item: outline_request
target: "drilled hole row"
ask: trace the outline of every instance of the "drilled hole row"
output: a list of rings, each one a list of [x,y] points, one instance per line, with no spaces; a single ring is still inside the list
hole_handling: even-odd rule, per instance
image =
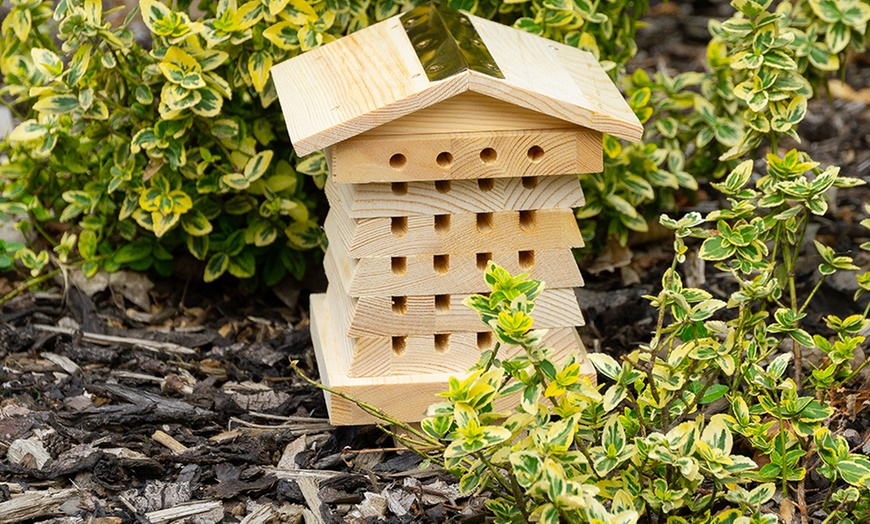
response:
[[[397,196],[402,196],[408,193],[408,182],[392,182],[391,187],[392,193]],[[495,180],[490,178],[481,178],[477,180],[479,189],[484,192],[492,191],[495,186]],[[439,193],[445,194],[451,191],[452,185],[450,180],[439,180],[434,182],[434,186]],[[538,177],[532,176],[521,177],[523,188],[530,190],[538,186]]]
[[[493,213],[478,213],[476,216],[476,228],[479,233],[486,233],[493,230]],[[519,222],[520,228],[524,231],[529,231],[535,227],[537,218],[534,210],[519,211]],[[408,232],[408,217],[391,217],[391,234],[399,238]],[[447,214],[441,215],[434,215],[434,229],[436,233],[440,235],[449,232],[451,221],[451,215]]]
[[[448,294],[434,295],[435,314],[447,313],[450,309],[451,296]],[[408,310],[408,296],[393,296],[391,299],[393,313],[400,316],[406,314]]]
[[[450,334],[434,334],[434,348],[437,353],[444,353],[449,350]],[[493,336],[491,332],[481,332],[477,334],[477,345],[479,350],[483,351],[491,348],[493,343]],[[392,350],[398,356],[402,356],[405,352],[407,348],[407,337],[403,336],[394,336],[392,339]]]
[[[450,255],[433,255],[433,270],[439,274],[445,274],[449,272],[450,266]],[[522,269],[529,269],[535,265],[535,253],[532,249],[527,251],[519,251],[517,255],[519,264]],[[401,276],[405,274],[407,270],[407,257],[391,257],[391,270],[393,274]],[[492,259],[492,252],[476,253],[476,265],[479,270],[486,270],[489,261]]]
[[[482,163],[486,165],[495,165],[498,161],[498,153],[493,147],[486,147],[479,152],[479,158]],[[395,170],[402,170],[407,165],[408,159],[403,153],[395,153],[389,158],[389,166]],[[532,163],[538,163],[543,159],[545,152],[543,148],[538,145],[534,145],[527,150],[527,159]],[[447,151],[442,151],[436,157],[436,164],[443,169],[448,169],[452,166],[454,159],[453,155]]]

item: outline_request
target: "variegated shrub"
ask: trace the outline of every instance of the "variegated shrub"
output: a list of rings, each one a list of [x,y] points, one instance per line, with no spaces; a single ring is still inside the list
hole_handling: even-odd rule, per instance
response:
[[[57,231],[68,231],[69,263],[80,263],[86,275],[124,267],[168,273],[176,256],[188,254],[202,261],[207,282],[227,272],[242,279],[258,274],[270,285],[289,272],[300,277],[305,263],[299,251],[320,245],[323,238],[314,212],[327,169],[321,154],[302,159],[294,157],[284,129],[269,71],[271,65],[413,6],[419,0],[205,0],[199,4],[200,19],[189,16],[190,0],[168,3],[161,0],[141,0],[137,6],[147,31],[134,35],[134,13],[104,12],[100,0],[12,0],[0,42],[0,70],[5,84],[1,91],[20,123],[2,144],[0,212],[16,219],[34,243],[27,250],[16,249],[18,262],[37,274],[51,263],[47,249],[59,241]],[[637,18],[646,8],[646,1],[509,2],[452,0],[449,7],[465,9],[594,51],[613,71],[635,53],[634,32]]]

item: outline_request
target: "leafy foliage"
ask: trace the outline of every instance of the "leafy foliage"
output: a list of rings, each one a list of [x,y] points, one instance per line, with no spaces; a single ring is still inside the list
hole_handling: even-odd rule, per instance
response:
[[[674,209],[674,195],[679,191],[690,193],[697,188],[697,179],[718,179],[728,173],[742,156],[768,142],[775,148],[784,135],[800,141],[795,129],[806,113],[808,101],[831,74],[843,66],[848,50],[864,51],[870,6],[857,0],[779,1],[771,12],[772,0],[736,0],[731,3],[737,13],[724,22],[710,21],[711,40],[707,50],[708,71],[681,74],[672,78],[657,72],[652,79],[642,70],[622,79],[632,109],[646,126],[643,143],[623,146],[613,139],[605,138],[605,169],[601,175],[585,175],[580,178],[590,204],[577,212],[587,242],[592,248],[610,240],[625,244],[631,231],[645,232],[649,221],[662,210]]]
[[[3,25],[0,66],[5,86],[0,92],[9,100],[21,122],[0,147],[7,157],[0,169],[3,182],[0,211],[17,218],[21,230],[45,236],[17,257],[37,273],[48,263],[43,246],[59,242],[44,225],[57,221],[71,224],[78,240],[71,253],[87,275],[124,266],[167,274],[178,255],[202,260],[206,282],[228,273],[241,279],[260,274],[267,285],[276,282],[289,272],[298,278],[305,269],[301,251],[322,245],[323,237],[313,212],[321,194],[312,192],[307,177],[322,189],[327,167],[320,153],[300,160],[292,155],[269,72],[271,65],[419,4],[417,0],[367,0],[360,2],[309,0],[206,0],[199,5],[204,17],[194,20],[187,14],[188,0],[170,6],[160,0],[141,0],[138,7],[148,31],[143,42],[128,28],[135,12],[120,21],[116,12],[104,12],[98,0],[64,0],[52,8],[52,1],[15,0]],[[592,51],[614,72],[635,53],[634,30],[647,2],[630,1],[554,3],[453,0],[450,7],[463,9]]]

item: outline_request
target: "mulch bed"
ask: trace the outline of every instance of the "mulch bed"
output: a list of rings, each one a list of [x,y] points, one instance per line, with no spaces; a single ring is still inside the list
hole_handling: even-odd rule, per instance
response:
[[[0,310],[0,524],[33,521],[107,524],[125,522],[399,522],[482,522],[482,499],[460,497],[455,480],[434,468],[421,469],[415,454],[395,451],[393,440],[375,427],[330,427],[320,392],[292,374],[288,364],[292,358],[313,377],[317,375],[308,331],[307,294],[324,286],[322,275],[301,285],[287,284],[256,295],[194,283],[197,277],[157,281],[125,271],[97,281],[84,281],[71,274],[52,291],[21,294]],[[648,339],[655,315],[642,295],[655,294],[663,270],[670,262],[670,240],[660,239],[631,246],[629,264],[598,261],[597,269],[617,268],[587,276],[587,287],[578,292],[588,322],[582,334],[589,348],[619,355]],[[861,55],[849,66],[846,82],[854,90],[830,101],[815,101],[800,131],[806,148],[817,161],[842,165],[844,173],[870,180],[870,102],[860,89],[870,85],[870,58]],[[703,58],[707,17],[727,14],[722,2],[671,3],[657,6],[639,36],[638,66],[675,72],[699,68]],[[856,247],[870,235],[858,225],[870,193],[866,187],[836,193],[834,211],[814,225],[816,237],[853,256],[866,270],[870,258]],[[838,419],[854,447],[868,453],[870,374],[838,403]],[[849,278],[836,278],[827,283],[810,309],[811,328],[823,331],[822,313],[846,315],[861,311],[850,299],[855,289]],[[718,296],[728,296],[730,283],[716,272],[697,263],[689,271],[697,286],[702,282]],[[811,286],[816,260],[810,247],[802,262],[805,286]],[[0,295],[19,284],[0,279]],[[711,202],[699,202],[698,209],[709,210]]]

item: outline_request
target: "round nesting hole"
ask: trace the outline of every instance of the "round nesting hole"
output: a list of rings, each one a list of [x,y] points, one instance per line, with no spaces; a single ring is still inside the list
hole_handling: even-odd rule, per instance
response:
[[[542,160],[545,152],[543,148],[537,145],[530,147],[527,153],[528,158],[532,163],[536,163]]]
[[[438,154],[436,158],[436,161],[439,166],[443,168],[448,168],[452,165],[453,159],[453,155],[450,153],[445,151]]]
[[[394,169],[398,170],[403,168],[407,162],[407,158],[402,153],[396,153],[390,157],[389,162],[390,166]]]
[[[497,161],[497,153],[495,149],[489,147],[484,149],[480,153],[480,158],[483,163],[488,165],[493,164]]]

